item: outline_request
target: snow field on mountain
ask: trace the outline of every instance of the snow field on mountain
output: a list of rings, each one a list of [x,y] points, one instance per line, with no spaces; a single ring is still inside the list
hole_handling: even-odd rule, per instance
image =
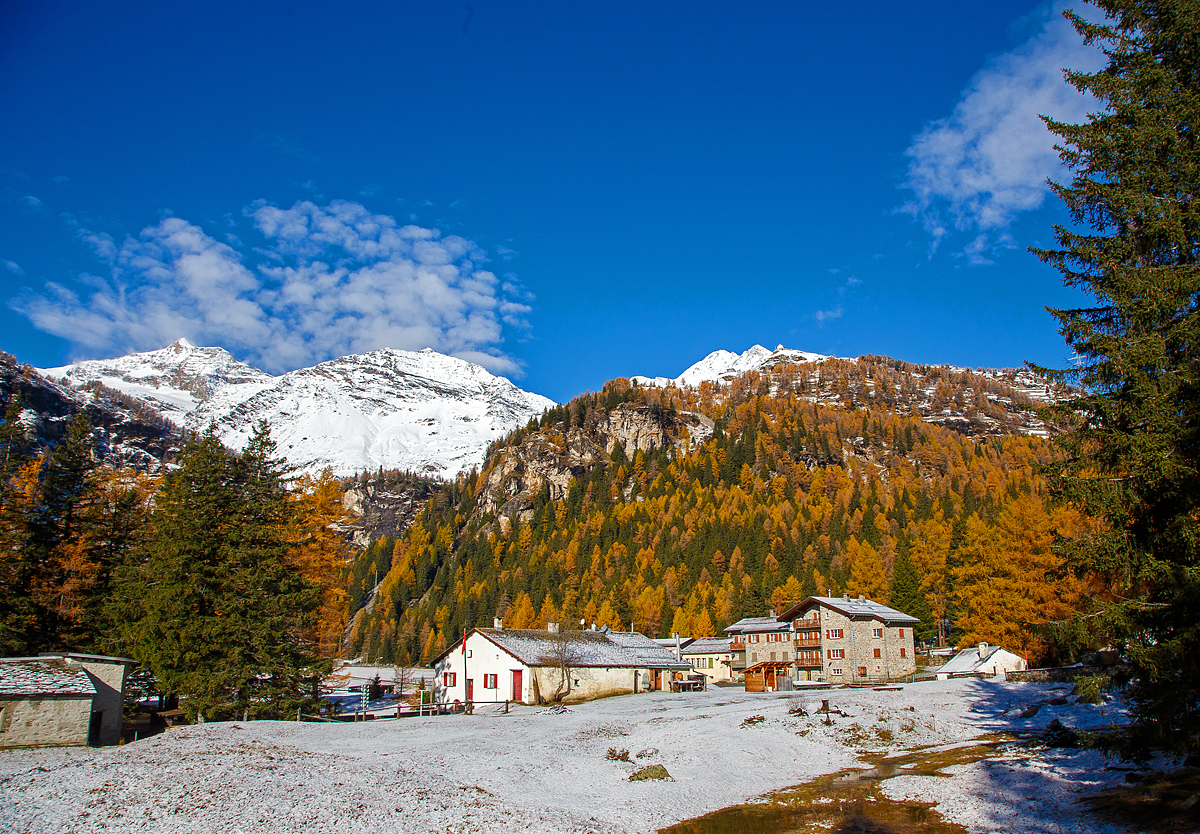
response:
[[[1041,730],[1055,717],[1074,727],[1099,727],[1124,718],[1122,704],[1043,706],[1032,719],[1018,717],[1031,702],[1044,704],[1067,687],[955,679],[906,685],[898,690],[828,690],[795,694],[811,715],[790,715],[791,693],[756,694],[726,687],[693,694],[649,693],[574,705],[559,715],[534,707],[513,707],[507,715],[490,706],[479,706],[474,714],[341,724],[279,722],[215,723],[181,728],[121,747],[29,750],[0,752],[0,830],[8,832],[174,831],[255,834],[282,831],[331,832],[646,832],[861,763],[862,750],[893,754],[927,745],[961,746],[988,732]],[[918,797],[938,803],[937,811],[973,831],[1116,831],[1087,816],[1078,798],[1123,781],[1096,753],[1017,747],[1000,759],[952,767],[953,778],[902,776],[881,783],[887,795]],[[663,764],[673,781],[629,782],[631,772],[651,764]],[[847,714],[829,726],[812,713],[824,697]],[[608,748],[628,751],[631,762],[606,759]]]
[[[92,360],[41,372],[51,380],[79,386],[96,381],[148,403],[179,427],[202,432],[212,423],[226,446],[241,449],[260,420],[267,420],[280,453],[301,472],[316,474],[328,466],[336,476],[349,476],[365,470],[404,469],[449,478],[482,464],[486,446],[554,405],[551,400],[524,390],[474,364],[426,349],[417,352],[388,349],[344,357],[275,377],[238,361],[222,348],[197,347],[182,339],[167,348],[106,360]]]

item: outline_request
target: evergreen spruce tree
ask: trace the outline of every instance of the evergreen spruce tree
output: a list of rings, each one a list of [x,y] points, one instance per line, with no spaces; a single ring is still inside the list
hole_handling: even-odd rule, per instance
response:
[[[177,469],[161,490],[154,511],[145,561],[125,573],[121,597],[129,609],[128,639],[137,658],[150,666],[164,690],[179,694],[184,710],[210,718],[235,716],[284,717],[307,703],[321,667],[308,640],[319,591],[302,577],[290,557],[290,512],[283,467],[277,460],[265,424],[260,425],[239,458],[228,454],[212,429],[186,446]]]
[[[1078,384],[1080,393],[1058,408],[1058,416],[1074,428],[1059,439],[1068,459],[1055,474],[1059,497],[1106,521],[1106,530],[1066,546],[1075,566],[1105,580],[1110,588],[1090,621],[1102,625],[1132,663],[1136,729],[1130,736],[1140,743],[1181,751],[1200,751],[1200,333],[1200,150],[1200,5],[1192,0],[1091,0],[1107,17],[1094,25],[1069,12],[1068,17],[1087,42],[1102,45],[1109,59],[1106,69],[1090,74],[1067,72],[1069,82],[1100,100],[1095,115],[1081,125],[1046,122],[1061,139],[1060,155],[1073,172],[1072,183],[1054,185],[1076,225],[1055,228],[1059,248],[1033,251],[1062,273],[1066,285],[1083,290],[1095,300],[1090,307],[1052,311],[1080,364],[1062,376]]]
[[[929,607],[922,589],[919,575],[906,548],[902,548],[897,554],[893,564],[892,580],[889,591],[889,603],[892,608],[917,618],[922,621],[913,628],[916,641],[926,642],[936,635],[937,628],[934,616]]]

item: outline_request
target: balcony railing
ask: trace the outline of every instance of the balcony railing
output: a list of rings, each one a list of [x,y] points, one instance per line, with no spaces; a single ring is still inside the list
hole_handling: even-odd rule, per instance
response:
[[[747,644],[743,641],[733,640],[730,643],[730,647],[731,651],[740,651],[745,650]]]
[[[796,630],[819,630],[821,627],[821,622],[819,618],[814,619],[800,620],[793,621],[793,628]]]

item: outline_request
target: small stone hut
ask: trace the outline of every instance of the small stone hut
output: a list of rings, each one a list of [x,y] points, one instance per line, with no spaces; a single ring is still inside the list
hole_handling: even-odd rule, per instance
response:
[[[137,664],[132,659],[70,653],[47,653],[37,657],[0,659],[0,748],[10,747],[92,745],[97,746],[118,744],[121,738],[125,681],[128,668]]]

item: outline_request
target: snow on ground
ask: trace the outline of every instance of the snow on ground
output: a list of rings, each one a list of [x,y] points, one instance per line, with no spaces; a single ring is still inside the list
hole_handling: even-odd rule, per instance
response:
[[[917,683],[886,691],[866,689],[757,694],[725,687],[690,694],[648,693],[574,705],[558,715],[538,707],[479,707],[474,714],[353,723],[231,722],[182,727],[120,747],[0,751],[0,831],[11,832],[332,832],[643,832],[859,764],[864,751],[893,754],[928,745],[958,745],[996,731],[1037,732],[1056,717],[1072,727],[1099,727],[1124,718],[1120,705],[1047,705],[1069,687],[970,680]],[[883,782],[888,795],[937,802],[939,812],[975,831],[1011,831],[1014,810],[1049,822],[1044,830],[1106,830],[1081,816],[1077,793],[1121,782],[1122,773],[1103,771],[1103,760],[1091,752],[1021,749],[1005,759],[955,766],[953,778],[902,776]],[[652,764],[664,765],[674,781],[627,781],[633,770]],[[812,713],[824,697],[848,716],[834,715],[832,727]],[[607,759],[609,748],[628,752],[631,763]],[[1032,718],[1019,717],[1035,702],[1043,705]],[[798,702],[810,716],[788,714]]]

